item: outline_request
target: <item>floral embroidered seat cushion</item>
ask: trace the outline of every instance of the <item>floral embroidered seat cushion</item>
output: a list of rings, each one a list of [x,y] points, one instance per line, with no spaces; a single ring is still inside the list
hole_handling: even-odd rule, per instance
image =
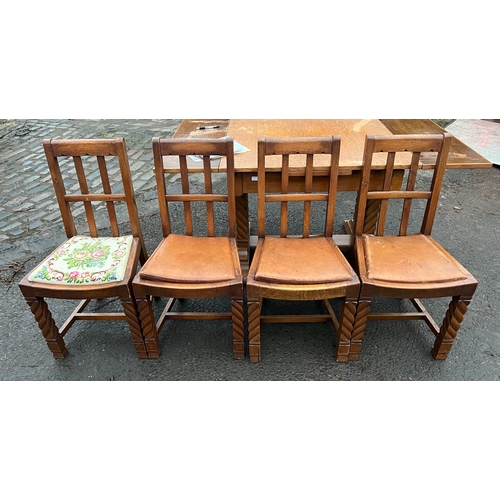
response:
[[[114,237],[101,237],[75,236],[68,240],[60,246],[31,273],[28,279],[33,282],[75,285],[89,285],[102,284],[121,281],[124,277],[133,240],[133,236]]]

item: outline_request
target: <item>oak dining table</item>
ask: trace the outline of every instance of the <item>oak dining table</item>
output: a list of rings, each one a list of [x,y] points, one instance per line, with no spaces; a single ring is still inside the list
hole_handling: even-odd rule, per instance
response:
[[[248,195],[257,192],[257,143],[259,137],[317,137],[337,135],[341,136],[341,150],[339,168],[338,191],[358,191],[365,139],[368,134],[378,135],[442,133],[447,132],[431,120],[423,119],[184,119],[174,134],[173,138],[217,138],[229,136],[246,148],[245,152],[235,154],[236,201],[238,230],[237,239],[242,269],[246,270],[249,266],[250,250],[256,243],[257,238],[250,235],[248,204]],[[493,164],[459,140],[453,137],[447,164],[447,169],[490,168]],[[266,185],[271,190],[279,190],[280,182],[280,158],[272,159],[266,162]],[[353,242],[350,233],[350,221],[345,221],[346,234],[335,235],[335,241],[341,249],[348,250]],[[403,155],[396,162],[395,167],[396,173],[393,182],[397,184],[402,182],[405,169],[409,167],[410,158]],[[212,160],[212,171],[225,172],[225,158]],[[376,187],[382,183],[383,170],[373,172],[370,182]],[[165,156],[165,172],[175,172],[179,168]],[[422,159],[421,168],[431,165],[435,157],[429,156]],[[188,164],[191,171],[201,171],[201,165],[191,160]],[[301,182],[299,167],[294,176],[297,183]],[[321,189],[322,179],[320,175],[315,188]],[[328,163],[325,154],[325,168]],[[321,159],[318,168],[322,168]],[[289,189],[293,189],[293,180]]]

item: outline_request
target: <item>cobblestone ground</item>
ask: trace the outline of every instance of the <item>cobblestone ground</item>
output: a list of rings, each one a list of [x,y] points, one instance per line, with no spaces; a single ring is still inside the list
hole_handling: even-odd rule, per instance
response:
[[[99,138],[124,137],[126,141],[132,175],[138,202],[146,212],[156,199],[151,140],[154,136],[171,137],[182,120],[178,119],[154,120],[77,120],[73,119],[61,120],[34,120],[0,120],[0,251],[12,249],[15,244],[26,240],[26,237],[45,230],[60,222],[60,214],[54,192],[42,144],[43,139],[50,138],[58,139]]]

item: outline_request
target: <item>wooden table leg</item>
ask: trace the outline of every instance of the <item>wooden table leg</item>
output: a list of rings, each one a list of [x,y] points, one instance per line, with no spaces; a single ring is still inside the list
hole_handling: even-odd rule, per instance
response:
[[[367,208],[365,214],[365,218],[363,230],[363,233],[368,234],[374,234],[376,229],[380,208],[381,200],[367,200]],[[399,190],[402,186],[404,175],[404,170],[397,170],[393,173],[391,189],[395,190]],[[354,233],[354,220],[344,220],[344,228],[349,235]],[[370,183],[380,183],[382,179],[378,172],[372,173]],[[380,187],[370,186],[370,189],[383,189]]]
[[[237,243],[242,271],[245,276],[248,272],[250,261],[250,245],[249,247],[250,239],[249,219],[248,208],[248,194],[244,193],[236,197],[236,209],[237,231]]]

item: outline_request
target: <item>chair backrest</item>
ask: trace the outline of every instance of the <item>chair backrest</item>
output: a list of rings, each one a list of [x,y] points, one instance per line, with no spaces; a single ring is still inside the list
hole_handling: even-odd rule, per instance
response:
[[[366,136],[361,179],[356,204],[354,220],[354,235],[359,236],[366,231],[366,219],[374,218],[368,226],[375,229],[375,235],[383,236],[385,231],[389,200],[402,200],[402,211],[399,226],[399,236],[407,235],[413,199],[426,200],[420,230],[422,234],[430,235],[437,208],[451,141],[451,134],[412,134],[408,135],[380,136]],[[384,170],[382,186],[375,189],[370,188],[370,178],[373,170]],[[394,181],[395,165],[403,164],[407,170],[407,181],[400,186],[398,181]],[[433,170],[432,177],[424,188],[417,183],[417,174],[422,175],[429,170]],[[424,171],[420,161],[424,156],[426,160]],[[429,160],[435,156],[434,166]]]
[[[90,236],[97,237],[98,233],[93,203],[105,203],[109,219],[109,226],[113,237],[120,236],[119,225],[115,208],[115,202],[124,202],[127,207],[130,224],[130,229],[133,236],[139,238],[141,246],[140,262],[145,263],[147,257],[147,253],[141,228],[128,160],[125,141],[122,137],[113,139],[88,139],[66,140],[45,139],[43,144],[63,222],[67,236],[71,237],[78,234],[74,217],[75,203],[83,203]],[[105,157],[115,157],[118,163],[123,191],[119,193],[113,193],[112,181],[115,174],[110,176],[110,160]],[[71,189],[80,193],[67,194],[64,179],[74,184]],[[71,173],[71,158],[76,174],[77,182],[75,185]],[[64,168],[64,174],[60,164],[64,159],[68,160]],[[100,178],[98,182],[97,170]]]
[[[289,202],[304,202],[303,211],[302,237],[306,238],[310,236],[311,226],[311,202],[316,201],[326,202],[326,207],[324,235],[329,237],[333,234],[340,148],[340,136],[331,137],[281,138],[259,138],[258,143],[258,235],[260,239],[265,236],[266,214],[266,202],[277,202],[281,203],[280,212],[280,237],[286,237],[289,233]],[[279,194],[271,192],[266,183],[266,178],[269,174],[270,169],[266,170],[266,157],[272,155],[281,156],[281,186]],[[317,155],[323,155],[320,162]],[[301,162],[304,166],[298,166],[297,162]],[[321,180],[318,184],[318,176]]]
[[[214,208],[214,202],[225,203],[227,207],[228,233],[229,237],[236,237],[236,212],[234,166],[234,150],[233,139],[229,137],[217,139],[169,139],[153,138],[153,151],[162,229],[164,238],[173,232],[169,204],[180,201],[184,210],[184,223],[185,235],[193,236],[193,208],[191,204],[195,202],[205,202],[206,212],[207,234],[210,238],[216,235]],[[167,193],[163,156],[178,156],[182,192],[177,194]],[[211,160],[215,157],[226,157],[227,168],[226,175],[227,189],[225,193],[219,194],[214,192]],[[198,169],[191,171],[188,167],[188,156],[198,158],[202,164],[204,192],[194,193],[190,192],[190,174],[199,176]]]

